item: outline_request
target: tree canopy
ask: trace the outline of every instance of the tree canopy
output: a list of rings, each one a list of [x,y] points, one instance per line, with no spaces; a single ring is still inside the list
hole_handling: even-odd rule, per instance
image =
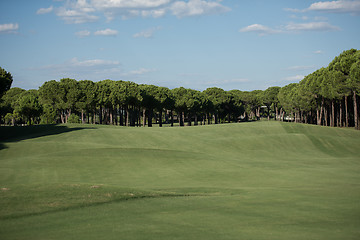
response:
[[[360,50],[351,49],[343,52],[332,60],[327,67],[321,68],[308,75],[298,83],[291,83],[283,87],[270,87],[265,90],[244,91],[236,90],[226,91],[217,87],[212,87],[202,91],[180,87],[173,89],[154,85],[138,84],[128,81],[121,81],[105,80],[97,82],[64,78],[59,81],[53,80],[45,82],[38,90],[25,90],[18,88],[10,88],[12,81],[12,75],[0,67],[1,104],[0,109],[0,123],[22,124],[45,123],[66,123],[71,115],[71,122],[77,122],[97,124],[112,124],[128,126],[151,126],[155,123],[161,126],[165,123],[172,125],[176,122],[181,126],[190,125],[246,121],[255,120],[262,118],[291,121],[329,126],[352,127],[359,129],[358,107],[360,90]]]

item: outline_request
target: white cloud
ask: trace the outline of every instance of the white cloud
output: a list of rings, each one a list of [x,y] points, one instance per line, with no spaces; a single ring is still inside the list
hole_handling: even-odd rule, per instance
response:
[[[88,67],[101,66],[106,66],[117,65],[121,64],[117,61],[104,60],[100,59],[96,59],[80,61],[75,57],[76,58],[73,58],[69,61],[70,65],[71,65],[75,67]]]
[[[285,29],[289,31],[336,31],[341,29],[326,22],[309,22],[307,23],[289,23],[289,24],[285,26]]]
[[[142,0],[68,0],[63,2],[63,6],[56,8],[42,8],[37,11],[38,14],[44,14],[52,11],[67,23],[73,24],[73,23],[77,24],[97,21],[99,18],[99,14],[102,14],[110,21],[119,16],[123,19],[134,17],[149,17],[158,18],[163,16],[168,13],[176,16],[180,18],[184,17],[217,14],[228,12],[232,9],[221,4],[222,0]]]
[[[153,69],[139,68],[141,69],[131,71],[127,73],[122,74],[122,76],[129,76],[140,75],[144,75],[144,74],[156,71],[157,70]]]
[[[341,0],[337,1],[330,1],[318,2],[311,4],[308,10],[319,11],[331,12],[336,13],[347,13],[360,14],[360,1],[358,0],[350,1],[344,0]]]
[[[30,70],[35,71],[40,71],[39,75],[40,74],[49,78],[58,78],[69,77],[78,79],[82,79],[99,80],[118,76],[122,73],[121,66],[120,62],[111,60],[97,59],[80,60],[75,57],[62,63],[46,65],[45,66],[30,68]]]
[[[313,65],[309,66],[292,66],[287,68],[287,70],[292,71],[303,71],[313,69],[316,67]]]
[[[360,1],[358,0],[338,0],[336,1],[323,1],[312,3],[309,8],[304,9],[300,9],[286,8],[283,10],[292,12],[301,13],[309,11],[318,11],[334,13],[349,13],[353,14],[358,15],[360,14]]]
[[[53,11],[53,6],[48,7],[50,8],[41,8],[38,10],[37,10],[36,14],[45,14],[49,13]]]
[[[66,23],[71,24],[78,24],[90,22],[94,22],[98,20],[100,18],[97,16],[88,14],[88,12],[80,9],[81,10],[73,9],[60,8],[56,11],[56,15],[63,19]]]
[[[94,31],[94,35],[101,36],[115,36],[119,33],[117,32],[119,31],[111,29],[107,28],[109,29],[99,30],[95,32]]]
[[[90,36],[91,32],[87,30],[81,30],[83,31],[76,32],[75,35],[81,38],[85,37]]]
[[[291,8],[284,8],[283,10],[285,11],[299,13],[305,12],[307,10],[303,10]]]
[[[324,52],[320,50],[317,50],[312,53],[316,54],[323,54]]]
[[[307,31],[315,31],[319,32],[324,31],[337,31],[342,29],[338,28],[340,27],[334,26],[326,22],[308,22],[306,23],[290,23],[277,29],[275,29],[259,24],[253,24],[246,27],[240,29],[239,31],[242,32],[253,32],[258,33],[259,36],[269,35],[270,34],[289,33],[293,33]]]
[[[238,30],[241,32],[253,32],[257,33],[261,36],[267,35],[270,34],[281,33],[281,30],[279,30],[273,29],[263,25],[259,24],[253,24]]]
[[[155,8],[160,7],[166,4],[170,3],[170,0],[110,0],[112,1],[106,0],[92,0],[92,4],[95,8],[99,9],[103,9],[124,8],[133,8],[131,9],[139,8],[143,9],[148,8]]]
[[[296,76],[292,76],[284,78],[285,81],[293,82],[300,81],[306,76],[300,75],[294,75]]]
[[[111,0],[113,1],[105,0],[91,0],[91,6],[99,12],[102,12],[109,21],[113,20],[117,15],[124,19],[141,16],[146,17],[152,16],[153,17],[160,17],[164,15],[166,11],[165,8],[170,4],[172,0]]]
[[[141,38],[141,37],[145,38],[149,38],[153,37],[153,34],[157,31],[161,29],[161,27],[157,26],[159,27],[150,28],[140,32],[133,35],[134,38]]]
[[[164,16],[166,13],[166,9],[158,9],[154,10],[143,10],[141,11],[141,15],[144,17],[149,17],[158,18]]]
[[[215,14],[219,14],[227,12],[231,10],[231,9],[225,6],[224,6],[218,2],[211,1],[197,0],[189,0],[188,2],[182,1],[178,1],[174,2],[170,8],[173,14],[174,15],[180,18],[182,17],[195,16],[206,15]]]
[[[20,29],[19,28],[19,27],[18,23],[8,23],[6,24],[0,24],[0,33],[16,33],[16,30]]]
[[[110,67],[120,65],[119,61],[106,60],[100,59],[94,59],[79,61],[77,57],[75,57],[63,63],[47,65],[39,68],[34,68],[37,69],[58,69],[67,70],[76,68],[81,69],[87,69],[100,66],[103,67]]]

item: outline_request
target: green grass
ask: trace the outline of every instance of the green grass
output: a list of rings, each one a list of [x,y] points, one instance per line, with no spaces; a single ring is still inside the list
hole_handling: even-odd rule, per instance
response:
[[[10,128],[0,127],[0,221],[0,239],[198,239],[360,239],[360,131],[298,124],[263,121],[259,122],[190,127],[160,128],[134,128],[107,126],[77,125],[54,125]]]

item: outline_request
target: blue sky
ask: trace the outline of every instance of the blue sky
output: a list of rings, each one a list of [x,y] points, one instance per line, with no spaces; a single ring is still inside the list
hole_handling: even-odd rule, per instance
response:
[[[181,86],[201,90],[211,87],[218,87],[228,90],[234,89],[245,90],[265,89],[271,86],[284,86],[292,82],[299,82],[303,77],[319,68],[326,66],[336,56],[345,50],[353,48],[360,49],[360,0],[344,1],[275,0],[90,0],[0,0],[0,66],[13,74],[14,81],[12,86],[27,89],[36,89],[46,81],[68,77],[80,80],[86,79],[96,81],[107,79],[133,81],[140,84],[152,84],[173,88]]]

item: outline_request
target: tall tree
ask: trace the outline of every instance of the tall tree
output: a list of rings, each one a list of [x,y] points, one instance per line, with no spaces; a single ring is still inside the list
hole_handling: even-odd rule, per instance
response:
[[[146,115],[148,119],[148,127],[152,127],[153,112],[156,107],[157,109],[160,104],[158,100],[156,98],[158,90],[158,87],[153,85],[143,85],[141,86],[142,92],[141,90],[142,101],[141,105],[143,106],[143,125],[145,128],[146,122]]]
[[[19,88],[15,87],[10,89],[4,94],[2,98],[0,98],[0,120],[4,118],[7,114],[9,119],[12,123],[12,125],[15,125],[15,116],[19,115],[14,111],[18,104],[17,100],[19,99],[21,95],[26,90]]]
[[[177,112],[177,117],[180,126],[184,126],[184,117],[187,110],[187,95],[188,95],[187,91],[188,91],[187,89],[183,87],[179,87],[172,90],[172,92],[175,98],[175,109]]]
[[[270,87],[264,91],[263,98],[263,102],[266,106],[268,111],[268,120],[270,120],[270,109],[273,104],[274,107],[274,117],[276,121],[277,109],[277,105],[279,101],[277,97],[280,89],[280,87]]]
[[[119,118],[120,124],[122,127],[124,124],[124,119],[123,121],[124,116],[123,113],[123,109],[126,103],[126,93],[125,82],[121,81],[116,81],[112,83],[112,90],[110,95],[110,99],[113,106],[116,107],[116,111]]]
[[[97,97],[96,84],[93,82],[89,80],[83,80],[78,82],[79,93],[78,100],[75,107],[81,111],[81,119],[82,123],[85,123],[84,115],[84,111],[87,115],[87,120],[89,124],[90,122],[90,112],[94,114],[94,113],[96,109],[96,101]],[[92,122],[95,123],[95,121]]]
[[[360,60],[359,60],[352,64],[350,71],[350,77],[348,80],[348,84],[350,88],[353,93],[354,105],[354,115],[355,129],[360,129],[359,117],[358,96],[360,93]]]
[[[157,92],[156,90],[155,98],[157,102],[156,107],[158,111],[159,115],[159,126],[162,127],[162,123],[163,121],[162,117],[163,113],[163,110],[172,109],[173,107],[172,105],[171,107],[172,101],[172,96],[171,92],[168,88],[164,87],[158,87]]]
[[[226,103],[226,102],[228,99],[228,97],[223,89],[216,87],[211,87],[213,88],[208,88],[202,92],[205,94],[206,94],[209,99],[213,104],[214,108],[213,117],[215,124],[218,124],[220,119],[219,119],[221,115],[223,109],[222,108]]]
[[[39,101],[38,95],[38,91],[36,90],[30,90],[23,92],[20,96],[17,101],[17,106],[15,110],[21,115],[25,118],[25,123],[26,121],[28,125],[31,125],[35,123],[40,123],[39,118],[42,112],[42,106]]]
[[[352,86],[352,80],[348,79],[350,78],[350,73],[352,65],[358,61],[360,61],[360,51],[355,49],[351,49],[349,50],[343,51],[339,56],[335,57],[333,61],[329,64],[329,69],[341,72],[343,75],[343,77],[348,84],[349,91],[351,91],[353,100],[354,109],[355,110],[356,105],[357,107],[357,96],[356,91],[356,87]],[[353,118],[355,129],[357,125],[355,117],[358,115],[354,112],[354,120]]]
[[[40,103],[44,106],[44,120],[46,123],[57,122],[57,119],[53,119],[53,121],[52,122],[49,118],[50,116],[57,115],[64,124],[65,121],[62,112],[62,106],[61,102],[62,102],[61,98],[63,94],[59,82],[55,81],[56,80],[52,80],[44,83],[39,89],[39,99]]]
[[[13,77],[12,77],[11,73],[10,73],[6,71],[2,68],[0,66],[0,99],[3,95],[3,94],[11,88],[11,85],[13,81]]]
[[[67,118],[71,115],[72,111],[76,110],[76,104],[78,100],[79,96],[79,92],[78,83],[75,79],[66,78],[62,78],[59,83],[58,94],[60,102],[60,111],[62,112],[61,117],[62,115],[62,122],[68,123],[67,122]]]
[[[139,85],[133,82],[124,82],[126,100],[125,101],[126,121],[126,126],[135,126],[138,119],[139,113],[139,109],[141,105],[142,100],[141,91]]]
[[[112,119],[113,117],[113,106],[111,96],[112,91],[114,82],[111,80],[104,80],[96,83],[97,87],[97,101],[99,108],[100,106],[99,113],[100,124],[104,122],[106,124],[111,124],[113,123]]]
[[[239,90],[233,90],[229,91],[229,93],[231,96],[232,102],[233,100],[232,106],[233,108],[231,112],[232,112],[233,116],[233,121],[237,122],[238,121],[240,116],[244,114],[245,111],[244,106],[242,99],[242,97],[243,93]]]

